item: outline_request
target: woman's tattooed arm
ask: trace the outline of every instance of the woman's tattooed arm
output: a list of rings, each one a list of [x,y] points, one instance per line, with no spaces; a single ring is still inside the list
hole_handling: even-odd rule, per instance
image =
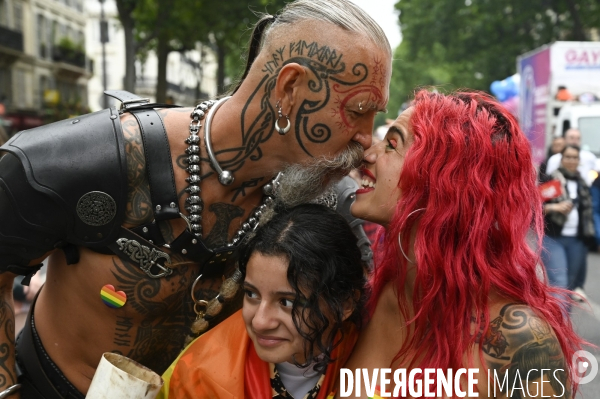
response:
[[[481,342],[485,361],[488,368],[488,381],[491,393],[490,397],[516,399],[534,397],[546,397],[571,398],[571,390],[566,361],[559,343],[550,326],[531,310],[528,306],[519,304],[508,304],[503,307],[497,317],[493,318],[484,333]]]

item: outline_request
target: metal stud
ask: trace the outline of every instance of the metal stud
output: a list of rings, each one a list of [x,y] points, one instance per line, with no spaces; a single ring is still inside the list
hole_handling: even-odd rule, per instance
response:
[[[197,154],[199,153],[199,146],[195,145],[190,145],[185,151],[188,155]]]
[[[198,240],[196,239],[192,239],[191,243],[192,241],[192,244],[196,245],[194,244],[197,244]]]
[[[181,253],[185,255],[186,253],[187,255],[187,250],[186,249],[182,249],[181,252]]]
[[[199,143],[200,139],[199,136],[195,135],[193,135],[189,137],[184,141],[188,144],[195,144]]]
[[[197,183],[201,181],[201,179],[199,175],[191,175],[190,177],[186,178],[186,181],[191,184],[193,184]]]
[[[176,208],[176,206],[177,206],[175,202],[171,202],[170,205],[171,208]]]
[[[200,187],[196,185],[193,185],[186,188],[186,192],[188,192],[190,194],[195,194],[200,192],[201,191]]]
[[[111,115],[110,118],[111,119],[113,120],[117,118],[117,116],[115,115]]]
[[[270,184],[265,184],[267,185],[263,186],[263,192],[265,195],[269,195],[269,196],[273,194],[273,186]]]
[[[192,174],[199,173],[200,171],[200,166],[198,165],[189,165],[187,169],[188,173]]]
[[[193,205],[191,206],[187,206],[186,209],[189,213],[197,213],[201,211],[202,209],[202,207],[198,205]]]
[[[160,211],[162,209],[161,205],[157,205],[155,209],[157,210],[155,211]]]
[[[142,231],[145,233],[148,233],[149,229],[147,227],[143,227]]]

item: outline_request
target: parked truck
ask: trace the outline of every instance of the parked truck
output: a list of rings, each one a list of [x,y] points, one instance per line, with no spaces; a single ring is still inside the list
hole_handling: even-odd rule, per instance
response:
[[[600,42],[577,42],[557,41],[534,50],[518,57],[517,64],[520,80],[519,123],[530,141],[535,164],[539,165],[545,158],[547,149],[554,136],[561,136],[570,128],[579,128],[582,136],[582,147],[600,156]]]

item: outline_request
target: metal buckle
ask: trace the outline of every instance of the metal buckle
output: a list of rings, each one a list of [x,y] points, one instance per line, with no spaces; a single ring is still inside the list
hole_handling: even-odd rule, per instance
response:
[[[137,98],[139,99],[135,99],[122,101],[121,106],[119,110],[122,111],[135,106],[135,105],[139,103],[139,105],[145,104],[150,102],[150,98]]]
[[[134,240],[129,240],[125,238],[119,238],[116,242],[120,250],[128,256],[130,260],[138,264],[142,271],[144,271],[150,278],[159,278],[171,275],[174,270],[165,265],[172,263],[170,257],[167,253],[145,246]],[[153,274],[151,268],[155,266],[163,271],[157,274]],[[162,265],[158,262],[163,258],[165,266]]]

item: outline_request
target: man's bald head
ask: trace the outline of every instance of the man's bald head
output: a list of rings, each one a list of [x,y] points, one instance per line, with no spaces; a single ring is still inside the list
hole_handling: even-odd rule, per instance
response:
[[[582,146],[581,145],[581,134],[579,130],[574,128],[570,128],[572,129],[568,129],[565,133],[565,141],[566,145],[574,145],[578,147]]]

